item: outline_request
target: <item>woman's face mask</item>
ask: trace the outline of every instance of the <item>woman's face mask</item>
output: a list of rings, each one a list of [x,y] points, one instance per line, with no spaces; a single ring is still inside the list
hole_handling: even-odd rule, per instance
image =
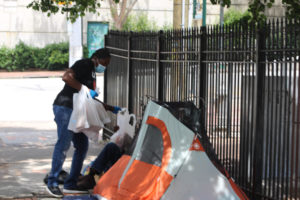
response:
[[[95,71],[99,73],[103,73],[106,69],[107,68],[99,63],[97,67],[96,66]]]
[[[99,73],[103,73],[106,69],[106,67],[101,64],[100,63],[98,59],[98,65],[95,69],[95,71]]]

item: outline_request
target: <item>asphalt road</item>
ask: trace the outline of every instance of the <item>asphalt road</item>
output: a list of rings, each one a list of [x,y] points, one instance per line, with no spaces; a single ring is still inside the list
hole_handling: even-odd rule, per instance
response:
[[[52,104],[55,97],[63,86],[62,78],[58,77],[56,78],[24,78],[0,79],[0,177],[0,199],[7,198],[49,198],[42,180],[50,168],[52,153],[56,139],[56,126],[53,120]],[[86,165],[95,158],[104,145],[91,142],[87,158],[84,165]],[[73,148],[71,147],[63,168],[68,171],[70,167]],[[97,86],[102,90],[102,85],[103,76],[97,77]]]
[[[31,121],[53,121],[52,103],[57,94],[62,88],[64,84],[60,77],[55,78],[24,78],[0,79],[0,121]],[[97,87],[99,87],[101,92],[103,89],[103,76],[97,76]],[[103,93],[100,93],[98,99],[103,99]]]

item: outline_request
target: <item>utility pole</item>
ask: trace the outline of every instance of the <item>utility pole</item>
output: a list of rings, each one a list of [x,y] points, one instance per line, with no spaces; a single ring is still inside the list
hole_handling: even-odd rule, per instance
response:
[[[174,0],[173,3],[173,28],[176,29],[180,29],[181,27],[181,19],[180,21],[182,14],[181,14],[182,12],[182,7],[181,9],[182,3],[181,5],[182,0]]]
[[[203,14],[202,21],[202,26],[206,26],[206,0],[203,0],[203,9],[202,16]]]
[[[221,31],[223,31],[224,21],[224,7],[222,6],[223,2],[223,0],[221,0],[220,3],[220,23]],[[222,52],[223,49],[223,38],[221,37],[220,44],[220,48]]]
[[[192,27],[193,17],[193,3],[194,5],[193,0],[189,0],[188,11],[188,28],[191,28]]]
[[[220,3],[220,26],[223,26],[224,24],[224,7],[222,6],[223,2],[223,0],[221,0]]]
[[[185,28],[185,0],[182,0],[181,4],[182,2],[182,14],[181,19],[182,23],[181,21],[181,27],[182,29]]]

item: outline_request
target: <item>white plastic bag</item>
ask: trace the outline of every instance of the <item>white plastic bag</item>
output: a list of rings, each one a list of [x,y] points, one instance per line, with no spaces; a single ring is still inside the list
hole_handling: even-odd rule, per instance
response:
[[[74,93],[73,96],[73,110],[70,119],[68,127],[68,129],[76,133],[81,132],[80,130],[85,129],[83,128],[88,128],[87,118],[86,113],[86,100],[87,100],[85,88],[84,87],[86,86],[82,86],[80,91],[78,93]]]
[[[68,129],[76,133],[82,132],[87,135],[87,137],[94,141],[98,141],[99,137],[99,132],[104,125],[105,124],[110,122],[110,118],[109,118],[107,113],[102,104],[102,103],[98,102],[91,97],[89,90],[86,86],[82,85],[81,90],[73,95],[73,110],[68,127]]]
[[[122,148],[124,140],[124,138],[126,134],[130,136],[132,138],[134,137],[136,122],[136,118],[134,114],[129,114],[128,110],[125,108],[123,108],[122,111],[118,112],[117,117],[117,125],[119,126],[119,130],[111,136],[110,141],[115,143],[116,144],[121,148]]]
[[[103,105],[101,102],[94,100],[94,102],[96,106],[97,114],[98,112],[99,117],[103,124],[106,124],[111,122],[110,118]]]

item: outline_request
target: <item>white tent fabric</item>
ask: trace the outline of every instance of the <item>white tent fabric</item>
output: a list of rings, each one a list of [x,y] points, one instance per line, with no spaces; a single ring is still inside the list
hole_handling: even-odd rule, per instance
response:
[[[176,199],[195,200],[203,199],[206,200],[229,200],[240,199],[233,190],[227,178],[221,173],[215,167],[208,158],[204,152],[200,151],[190,151],[190,154],[181,168],[179,172],[172,182],[170,186],[162,198],[162,200],[172,200]]]

